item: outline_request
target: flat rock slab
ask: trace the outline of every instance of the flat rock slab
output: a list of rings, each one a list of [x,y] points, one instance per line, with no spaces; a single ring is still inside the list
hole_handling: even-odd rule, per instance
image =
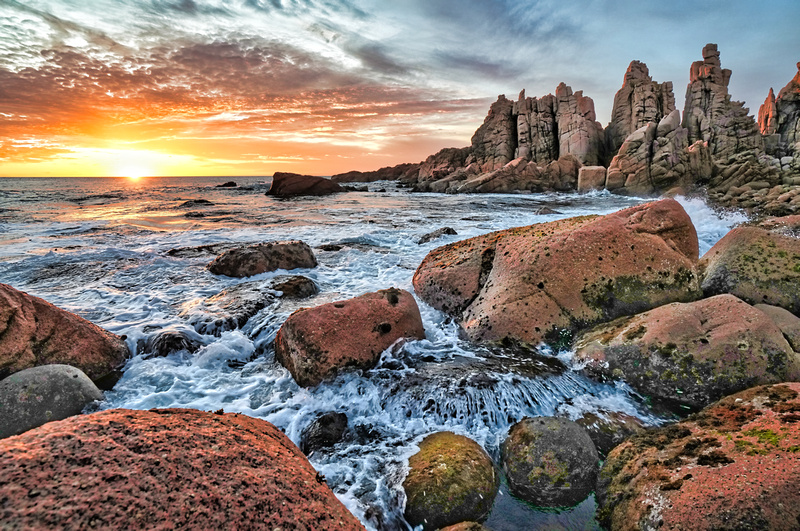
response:
[[[363,526],[343,506],[294,444],[271,423],[238,414],[215,414],[185,409],[167,409],[146,411],[110,410],[47,424],[29,432],[0,441],[0,519],[4,527],[36,529],[92,528],[149,529],[168,527],[202,529],[243,529],[252,527],[298,529],[364,530]]]
[[[752,388],[722,399],[689,419],[678,424],[646,431],[627,440],[610,453],[600,473],[598,488],[599,518],[604,527],[616,530],[664,529],[668,530],[757,529],[796,530],[800,521],[800,459],[797,454],[800,449],[800,382]]]
[[[431,306],[459,319],[469,338],[478,342],[496,342],[508,339],[533,344],[559,337],[562,331],[575,331],[624,315],[632,315],[670,302],[695,300],[701,296],[697,271],[698,242],[695,229],[683,208],[675,200],[667,199],[627,209],[602,217],[585,216],[496,232],[437,248],[427,255],[415,273],[413,282],[416,293]]]
[[[0,284],[0,379],[20,370],[40,365],[65,364],[79,368],[93,381],[109,374],[121,365],[131,354],[123,339],[70,312],[61,309],[40,298],[31,296],[5,284]]]
[[[275,341],[276,359],[289,370],[297,383],[302,386],[313,386],[334,375],[344,367],[367,369],[375,365],[383,352],[400,338],[424,339],[425,335],[420,313],[413,296],[407,291],[391,288],[351,299],[298,310],[287,319],[278,332]]]
[[[311,248],[305,243],[298,240],[280,241],[263,243],[230,249],[221,254],[213,261],[207,265],[207,269],[214,274],[240,278],[280,269],[313,268],[317,266],[317,261]]]
[[[800,359],[787,342],[778,326],[763,312],[731,295],[721,295],[690,303],[672,303],[641,314],[600,325],[579,337],[575,346],[575,360],[586,363],[586,368],[591,374],[610,379],[622,379],[641,394],[677,405],[699,409],[726,395],[754,386],[793,380],[800,377]]]
[[[0,439],[19,434],[52,421],[61,420],[81,413],[83,409],[94,401],[104,400],[103,394],[91,380],[79,369],[65,365],[54,364],[30,368],[15,373],[0,382]]]

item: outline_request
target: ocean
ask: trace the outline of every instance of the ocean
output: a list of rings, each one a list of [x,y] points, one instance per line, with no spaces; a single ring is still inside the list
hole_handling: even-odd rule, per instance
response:
[[[299,445],[302,429],[324,411],[346,412],[350,424],[344,440],[330,449],[313,453],[309,458],[337,496],[369,529],[409,529],[402,516],[404,500],[402,485],[408,461],[425,435],[446,429],[475,439],[499,463],[499,446],[513,423],[527,416],[563,415],[574,419],[587,412],[623,412],[653,426],[666,421],[665,413],[655,412],[623,383],[603,384],[587,379],[572,362],[571,353],[540,348],[541,356],[558,358],[568,369],[558,374],[538,371],[536,365],[511,353],[477,347],[461,340],[452,320],[418,300],[426,331],[426,340],[406,342],[397,352],[386,352],[373,370],[347,372],[312,389],[300,388],[274,358],[271,341],[293,307],[265,308],[240,328],[216,336],[200,334],[189,324],[200,301],[238,283],[270,279],[287,271],[278,271],[241,279],[211,275],[204,267],[214,256],[171,256],[170,249],[220,243],[249,243],[299,238],[313,247],[336,243],[327,250],[316,249],[318,268],[291,271],[314,280],[321,292],[301,305],[312,306],[391,287],[412,291],[412,274],[428,252],[444,244],[496,230],[587,214],[607,214],[645,201],[601,192],[586,194],[512,194],[470,195],[412,194],[391,182],[368,183],[369,192],[353,192],[318,198],[277,199],[265,196],[271,178],[255,177],[178,178],[0,178],[0,281],[75,313],[118,335],[125,335],[133,353],[121,379],[99,407],[143,409],[173,407],[237,412],[271,421]],[[496,531],[538,527],[557,529],[597,529],[593,496],[572,510],[542,511],[512,497],[504,483],[486,525]],[[745,216],[717,214],[700,199],[678,198],[697,227],[701,255]],[[140,348],[150,336],[166,330],[184,331],[202,343],[197,353],[177,352],[165,357],[147,357]],[[459,232],[419,246],[418,237],[447,225]],[[235,188],[216,187],[231,179],[239,185]]]

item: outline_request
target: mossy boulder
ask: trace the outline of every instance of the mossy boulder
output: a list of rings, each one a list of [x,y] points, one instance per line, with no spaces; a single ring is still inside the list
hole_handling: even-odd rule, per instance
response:
[[[740,227],[734,229],[727,234],[704,255],[701,261],[701,269],[704,270],[702,285],[703,292],[707,296],[723,293],[730,293],[751,304],[768,304],[784,308],[800,316],[800,239],[780,234],[755,227]]]
[[[428,436],[419,444],[420,450],[409,459],[410,471],[403,484],[407,499],[405,517],[412,526],[422,525],[425,530],[432,530],[467,521],[480,521],[488,515],[499,488],[499,476],[491,459],[479,444],[466,437],[449,432],[439,432]]]
[[[554,342],[569,333],[625,315],[632,315],[670,302],[696,300],[701,294],[697,269],[698,243],[696,232],[688,215],[676,201],[668,199],[634,207],[601,217],[586,216],[494,232],[437,248],[427,255],[413,276],[414,291],[428,304],[458,319],[469,338],[477,342],[498,342],[508,339],[536,345],[544,340]]]
[[[731,295],[720,295],[692,303],[674,303],[641,314],[598,326],[579,337],[575,346],[575,359],[586,363],[586,371],[598,378],[623,380],[638,392],[676,406],[684,406],[697,410],[726,395],[757,385],[783,382],[800,378],[800,359],[787,342],[780,330],[766,314]]]
[[[651,429],[624,442],[610,453],[601,471],[598,486],[599,519],[604,526],[613,530],[674,529],[708,530],[715,529],[762,529],[791,530],[800,527],[800,411],[800,382],[751,388],[721,400],[681,423],[661,428]]]
[[[599,456],[595,446],[586,430],[573,421],[555,417],[537,417],[524,419],[513,425],[501,447],[503,466],[511,491],[515,496],[541,507],[571,507],[582,501],[594,490],[598,470]]]

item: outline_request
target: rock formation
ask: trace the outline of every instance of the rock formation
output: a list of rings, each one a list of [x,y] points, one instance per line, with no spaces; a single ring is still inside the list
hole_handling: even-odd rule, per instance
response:
[[[510,339],[533,344],[552,339],[563,331],[573,331],[624,315],[632,315],[670,302],[695,300],[700,294],[697,270],[698,240],[690,218],[676,201],[669,199],[631,208],[602,217],[587,216],[499,231],[437,248],[427,255],[413,276],[414,291],[428,304],[457,318],[470,338],[478,342],[493,342]]]
[[[484,122],[473,135],[471,142],[472,149],[471,154],[481,173],[489,172],[499,169],[515,158],[515,148],[517,144],[515,121],[513,114],[514,103],[506,98],[505,95],[500,95],[492,105]]]
[[[606,378],[622,379],[640,394],[674,405],[697,410],[724,396],[757,385],[794,381],[800,376],[800,359],[787,342],[780,329],[768,315],[731,295],[719,295],[691,303],[676,303],[659,307],[641,314],[600,325],[582,335],[576,342],[576,359],[585,362],[589,373]]]
[[[622,88],[616,93],[612,109],[611,121],[605,131],[607,146],[611,154],[617,153],[627,137],[636,131],[650,123],[658,123],[676,109],[672,82],[656,83],[650,77],[647,65],[638,61],[632,61],[625,74]]]
[[[335,183],[364,182],[370,182],[382,180],[392,180],[403,179],[409,176],[416,176],[421,165],[417,163],[404,163],[390,167],[383,167],[378,170],[369,172],[351,171],[346,173],[333,175],[330,180]]]
[[[41,365],[65,364],[80,368],[89,378],[96,381],[111,373],[123,364],[130,354],[124,339],[105,330],[76,315],[61,309],[37,297],[33,297],[6,284],[0,284],[0,379],[20,370]]]
[[[726,161],[731,156],[762,147],[762,141],[755,121],[741,102],[732,101],[727,89],[732,72],[728,69],[722,69],[716,44],[707,44],[702,51],[703,60],[694,62],[690,70],[690,81],[687,87],[682,126],[689,130],[689,144],[700,140],[707,142],[712,156],[716,160]]]
[[[796,529],[800,520],[800,491],[797,487],[800,469],[797,453],[800,448],[800,425],[797,421],[800,408],[800,383],[790,383],[753,388],[722,399],[691,418],[678,424],[651,430],[631,438],[610,453],[600,473],[597,494],[599,519],[604,528],[625,531],[648,529],[689,529],[703,531],[722,529]]]
[[[275,342],[276,359],[287,368],[299,385],[307,387],[316,385],[345,367],[368,369],[375,365],[384,351],[400,338],[424,339],[425,335],[420,313],[414,298],[408,291],[390,288],[351,299],[298,310],[285,321],[276,335]]]
[[[781,90],[776,98],[772,89],[759,111],[759,125],[761,132],[765,137],[765,145],[768,152],[779,159],[781,169],[800,171],[800,117],[800,63],[797,63],[798,71],[792,80]]]
[[[407,499],[405,514],[407,521],[414,527],[422,525],[424,530],[433,530],[468,520],[481,520],[488,515],[499,487],[500,478],[490,457],[480,445],[466,437],[449,432],[439,432],[427,436],[419,445],[420,450],[409,459],[409,473],[403,484]]]
[[[190,529],[293,529],[364,530],[362,526],[337,498],[301,452],[278,428],[268,422],[238,414],[213,413],[187,409],[137,411],[116,409],[50,423],[0,443],[0,523],[7,529],[157,529],[167,527]]]

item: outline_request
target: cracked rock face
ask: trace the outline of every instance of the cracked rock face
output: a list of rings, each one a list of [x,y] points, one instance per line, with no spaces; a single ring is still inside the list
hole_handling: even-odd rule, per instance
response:
[[[672,82],[657,83],[650,77],[647,65],[638,61],[632,61],[626,72],[622,88],[616,93],[612,110],[611,121],[605,131],[606,138],[610,153],[616,154],[628,136],[650,123],[658,123],[676,109]]]
[[[416,293],[430,305],[457,318],[470,339],[477,342],[497,342],[509,339],[531,344],[556,340],[562,331],[574,331],[621,316],[635,314],[670,302],[694,300],[700,296],[699,281],[696,267],[698,251],[696,232],[688,216],[678,203],[670,199],[638,206],[602,217],[587,216],[499,231],[441,247],[429,253],[415,273],[413,282]]]
[[[749,110],[740,102],[732,101],[727,89],[732,72],[728,69],[722,69],[717,44],[708,44],[702,49],[703,60],[694,62],[690,70],[690,81],[687,88],[682,126],[689,130],[689,142],[693,143],[699,140],[707,143],[714,159],[724,160],[736,154],[762,148],[763,142],[755,120],[748,114]]]
[[[798,71],[794,77],[779,93],[776,98],[771,88],[767,98],[759,111],[759,125],[761,132],[765,137],[765,141],[768,152],[780,158],[791,157],[796,160],[800,155],[800,63],[797,63]],[[781,160],[781,166],[785,165]]]

